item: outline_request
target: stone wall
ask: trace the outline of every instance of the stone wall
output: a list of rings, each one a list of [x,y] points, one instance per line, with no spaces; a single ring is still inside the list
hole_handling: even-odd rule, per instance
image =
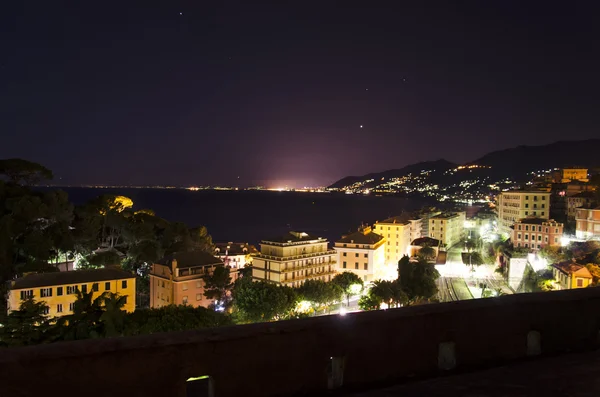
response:
[[[319,317],[301,320],[135,337],[60,343],[0,351],[1,394],[8,396],[34,396],[81,392],[86,396],[185,396],[187,378],[210,375],[215,396],[267,396],[315,393],[333,387],[371,386],[421,375],[434,375],[443,370],[482,367],[539,354],[549,354],[578,349],[591,349],[597,347],[600,324],[600,288],[583,289],[535,294],[526,294],[362,313]]]

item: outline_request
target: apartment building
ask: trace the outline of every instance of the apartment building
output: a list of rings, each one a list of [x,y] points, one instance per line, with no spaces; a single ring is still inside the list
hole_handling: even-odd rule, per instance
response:
[[[576,214],[576,237],[579,239],[595,239],[600,240],[600,207],[594,209],[577,209]]]
[[[526,218],[532,216],[544,219],[549,219],[550,213],[550,192],[542,191],[528,191],[518,190],[503,192],[498,195],[497,210],[499,231],[509,237],[512,231],[511,227],[517,220]]]
[[[259,253],[253,257],[252,276],[255,281],[268,281],[282,285],[298,287],[309,279],[317,279],[329,282],[336,272],[336,251],[328,248],[328,240],[324,238],[310,235],[304,232],[291,231],[281,236],[261,241]]]
[[[59,317],[66,315],[73,314],[73,305],[76,300],[78,290],[84,293],[93,292],[92,299],[96,299],[104,293],[115,293],[126,297],[125,310],[132,313],[135,309],[135,296],[136,292],[135,285],[136,280],[133,274],[120,269],[112,268],[103,268],[105,269],[71,271],[48,273],[31,274],[12,281],[8,299],[8,312],[18,310],[22,300],[31,297],[38,302],[44,302],[47,306],[46,316]]]
[[[207,252],[198,251],[178,252],[165,257],[152,265],[150,273],[150,307],[157,308],[173,304],[178,305],[186,304],[195,307],[208,307],[213,301],[204,296],[204,285],[203,277],[212,273],[217,266],[224,266],[223,261]],[[231,268],[230,273],[233,282],[239,277],[239,268]]]
[[[567,215],[569,219],[573,220],[576,218],[577,210],[580,208],[592,208],[593,205],[596,204],[596,197],[595,192],[591,191],[584,191],[571,196],[567,197]]]
[[[551,219],[547,220],[532,217],[519,220],[513,225],[512,236],[512,242],[515,247],[522,247],[537,250],[550,246],[557,247],[561,246],[561,241],[563,234],[563,224],[555,221]]]
[[[408,250],[411,240],[411,223],[406,216],[400,216],[390,217],[381,222],[376,222],[372,227],[373,232],[378,234],[385,238],[385,260],[386,264],[397,264],[400,258],[408,254]]]
[[[464,229],[466,218],[466,214],[463,210],[462,212],[450,213],[445,213],[429,218],[429,237],[439,240],[441,244],[447,247],[450,247],[458,243],[462,240],[464,233]]]
[[[350,271],[361,277],[366,283],[377,279],[384,278],[386,271],[385,249],[386,245],[386,241],[384,237],[372,231],[371,227],[363,227],[358,231],[343,237],[339,240],[335,242],[334,248],[337,253],[338,272]]]
[[[222,260],[224,264],[232,269],[242,269],[247,265],[251,265],[252,261],[252,256],[258,253],[258,251],[255,246],[247,243],[222,242],[214,243],[215,249],[214,256]]]

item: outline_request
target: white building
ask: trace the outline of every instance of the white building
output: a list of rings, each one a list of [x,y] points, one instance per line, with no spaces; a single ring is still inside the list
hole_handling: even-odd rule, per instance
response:
[[[411,241],[411,223],[406,216],[401,215],[389,218],[381,222],[377,222],[372,226],[373,231],[385,238],[385,261],[387,265],[392,265],[397,266],[398,261],[404,256],[408,254],[408,248]]]
[[[215,251],[214,255],[223,261],[224,265],[229,266],[233,269],[239,269],[251,264],[252,262],[252,256],[258,253],[256,247],[247,243],[240,243],[229,242],[225,243],[215,243]]]
[[[337,253],[338,272],[350,271],[356,274],[366,282],[373,281],[379,279],[389,278],[391,270],[394,276],[396,273],[396,267],[392,266],[390,270],[388,265],[386,267],[385,252],[386,241],[384,237],[371,231],[371,227],[366,227],[361,230],[346,236],[335,242],[334,248]]]

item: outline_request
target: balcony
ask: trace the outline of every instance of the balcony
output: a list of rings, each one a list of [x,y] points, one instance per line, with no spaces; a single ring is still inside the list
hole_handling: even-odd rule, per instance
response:
[[[254,256],[255,258],[259,258],[280,261],[285,261],[303,259],[314,257],[329,255],[335,255],[338,253],[334,250],[329,250],[325,251],[304,254],[298,255],[288,256],[282,257],[284,256],[277,256],[264,254],[260,253],[260,254]]]
[[[333,266],[337,264],[337,261],[330,261],[332,262],[327,262],[308,265],[304,266],[300,266],[288,267],[280,270],[280,273],[289,273],[289,272],[305,270],[321,267]]]
[[[309,279],[316,278],[329,275],[333,275],[337,273],[335,270],[331,270],[333,271],[329,271],[317,272],[306,275],[301,276],[297,276],[293,278],[289,278],[281,280],[280,282],[283,283],[287,283]]]

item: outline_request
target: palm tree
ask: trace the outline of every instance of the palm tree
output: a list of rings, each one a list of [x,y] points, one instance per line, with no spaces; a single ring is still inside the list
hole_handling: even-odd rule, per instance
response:
[[[110,292],[106,292],[101,297],[104,303],[104,311],[98,320],[104,325],[104,333],[106,337],[121,336],[124,326],[124,320],[127,312],[123,310],[127,300],[127,296],[123,296]]]
[[[103,312],[102,306],[103,300],[102,295],[93,300],[93,291],[84,293],[77,289],[77,298],[73,305],[73,314],[62,317],[58,319],[57,323],[63,331],[62,339],[69,340],[76,340],[101,337],[101,327],[100,318]]]

